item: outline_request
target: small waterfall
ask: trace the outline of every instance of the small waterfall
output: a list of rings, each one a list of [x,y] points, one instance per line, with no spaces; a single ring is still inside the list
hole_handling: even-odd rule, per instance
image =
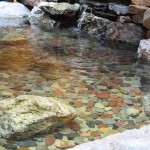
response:
[[[86,15],[86,12],[92,13],[92,8],[89,8],[88,5],[85,4],[81,6],[80,10],[81,14],[78,20],[78,26],[79,30],[81,30],[82,24],[82,23],[85,19]]]

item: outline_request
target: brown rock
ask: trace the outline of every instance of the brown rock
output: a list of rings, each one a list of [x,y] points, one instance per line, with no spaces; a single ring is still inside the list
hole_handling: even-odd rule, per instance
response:
[[[136,5],[145,6],[150,6],[150,0],[131,0],[131,3]]]
[[[31,150],[29,148],[25,147],[21,147],[16,150]]]
[[[150,38],[150,30],[148,30],[147,33],[147,38]]]
[[[99,137],[100,136],[100,132],[98,131],[90,131],[90,135],[93,137]]]
[[[143,21],[143,26],[147,28],[148,29],[150,29],[150,8],[149,8],[145,11]]]
[[[112,111],[114,114],[118,114],[120,111],[118,108],[114,107],[113,106]]]
[[[145,11],[149,8],[148,7],[142,6],[133,5],[129,5],[129,13],[137,15],[139,15],[143,16]]]
[[[132,20],[134,23],[141,24],[143,23],[143,16],[141,15],[133,15],[132,18]]]
[[[74,105],[77,107],[81,107],[85,104],[81,101],[77,100],[75,102],[74,100]]]
[[[54,136],[50,136],[46,138],[45,141],[45,145],[49,146],[53,144],[55,141],[55,137]]]
[[[76,124],[71,124],[70,127],[73,131],[79,131],[81,129],[80,125]]]
[[[41,2],[39,1],[46,1],[44,0],[24,0],[23,3],[25,5],[30,6],[34,6],[38,4],[39,3]]]
[[[93,107],[95,103],[91,101],[92,102],[88,102],[87,105],[89,107]]]
[[[83,137],[89,137],[91,135],[90,132],[86,132],[84,133],[80,133],[80,136]]]
[[[104,91],[102,92],[97,94],[97,97],[101,99],[105,99],[109,98],[110,95],[108,91]]]
[[[117,104],[118,103],[114,100],[110,100],[109,103],[110,108],[111,107],[115,107]]]
[[[107,118],[112,118],[112,115],[107,113],[105,113],[101,115],[100,118],[106,119]]]

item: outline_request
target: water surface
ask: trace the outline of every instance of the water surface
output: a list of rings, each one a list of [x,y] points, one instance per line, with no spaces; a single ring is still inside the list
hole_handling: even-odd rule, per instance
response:
[[[138,63],[135,58],[136,52],[134,48],[131,50],[123,48],[119,48],[108,44],[103,45],[88,35],[75,29],[61,29],[45,30],[36,28],[26,27],[10,28],[9,27],[1,28],[0,35],[0,100],[11,97],[15,97],[23,94],[47,96],[54,97],[65,100],[70,105],[76,109],[78,113],[77,119],[64,127],[71,128],[73,131],[67,134],[57,131],[49,134],[55,135],[59,132],[63,139],[68,141],[75,145],[81,143],[77,141],[85,142],[87,141],[101,138],[111,134],[134,128],[138,128],[149,123],[149,119],[144,112],[142,106],[143,95],[149,91],[150,80],[149,79],[150,73],[149,75],[150,66]],[[139,110],[139,114],[136,116],[130,116],[126,114],[126,108],[133,108]],[[59,149],[54,144],[48,148]],[[78,131],[71,126],[74,124],[78,126]],[[42,135],[43,139],[49,135]],[[86,136],[82,133],[88,133]]]

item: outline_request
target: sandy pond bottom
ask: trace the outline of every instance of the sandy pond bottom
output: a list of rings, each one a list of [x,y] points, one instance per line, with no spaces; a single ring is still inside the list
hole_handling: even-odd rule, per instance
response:
[[[6,27],[0,30],[0,100],[11,97],[15,97],[24,94],[46,96],[54,97],[58,99],[63,99],[70,105],[75,108],[78,113],[78,117],[74,120],[65,125],[60,124],[56,126],[54,130],[46,135],[38,135],[32,138],[17,142],[13,138],[13,141],[6,141],[6,145],[1,138],[0,147],[2,149],[12,149],[25,150],[54,150],[65,149],[72,147],[81,143],[98,139],[133,128],[138,128],[149,123],[149,117],[145,115],[142,106],[143,95],[147,92],[149,92],[149,75],[150,66],[137,63],[135,57],[135,49],[131,50],[111,46],[106,44],[105,46],[93,39],[88,37],[88,35],[73,29],[65,30],[55,30],[47,31],[35,28],[26,27],[14,28],[6,28]]]

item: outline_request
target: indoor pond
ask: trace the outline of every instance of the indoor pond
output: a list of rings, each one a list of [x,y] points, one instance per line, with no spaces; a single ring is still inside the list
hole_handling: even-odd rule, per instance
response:
[[[124,48],[109,44],[102,44],[94,38],[91,37],[87,34],[82,32],[75,28],[69,29],[56,29],[46,30],[24,26],[25,27],[13,28],[1,28],[0,35],[0,100],[21,95],[35,95],[55,98],[59,100],[65,100],[67,105],[74,107],[77,113],[77,117],[66,124],[58,124],[52,131],[47,134],[41,135],[37,135],[31,138],[19,141],[15,139],[6,141],[8,143],[6,149],[12,149],[9,147],[24,147],[24,150],[37,150],[40,145],[44,145],[41,150],[59,150],[66,149],[85,142],[90,141],[135,128],[139,128],[150,123],[149,121],[150,117],[146,116],[143,107],[143,96],[149,92],[150,82],[150,69],[149,65],[143,64],[137,61],[135,48],[130,49]]]

